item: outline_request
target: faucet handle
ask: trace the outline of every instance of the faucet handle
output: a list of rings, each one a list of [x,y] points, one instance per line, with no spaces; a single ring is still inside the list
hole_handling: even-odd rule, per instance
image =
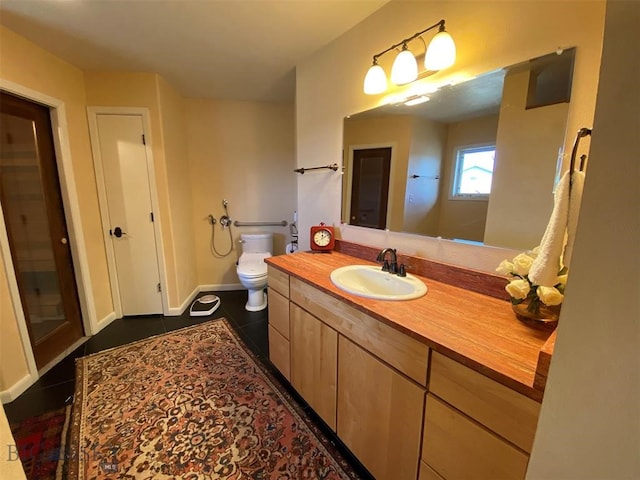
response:
[[[397,275],[400,277],[406,277],[406,268],[404,264],[400,264],[398,268],[398,270]]]
[[[384,259],[384,262],[382,267],[382,271],[385,272],[389,272],[390,270],[390,266],[388,260]]]

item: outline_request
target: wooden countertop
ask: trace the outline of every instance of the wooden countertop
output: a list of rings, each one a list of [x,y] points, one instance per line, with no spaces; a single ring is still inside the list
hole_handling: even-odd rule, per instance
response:
[[[517,320],[508,302],[417,275],[428,287],[428,293],[419,299],[404,301],[383,301],[364,298],[339,290],[330,280],[331,271],[341,266],[357,264],[376,264],[335,251],[330,253],[299,252],[292,255],[282,255],[269,258],[265,261],[273,267],[316,287],[322,291],[423,342],[432,348],[537,401],[541,401],[544,385],[535,381],[539,354],[552,332],[532,328]]]

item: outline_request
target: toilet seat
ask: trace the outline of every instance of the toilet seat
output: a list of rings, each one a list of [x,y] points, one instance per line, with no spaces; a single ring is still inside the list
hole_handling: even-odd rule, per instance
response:
[[[243,253],[238,261],[237,274],[247,278],[253,278],[267,275],[267,265],[264,260],[272,255],[266,251],[262,253]]]

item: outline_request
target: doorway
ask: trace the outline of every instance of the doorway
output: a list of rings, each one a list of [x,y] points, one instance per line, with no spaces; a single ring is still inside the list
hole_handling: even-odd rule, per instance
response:
[[[351,200],[350,224],[360,226],[381,229],[386,229],[391,158],[392,147],[357,149],[353,151],[353,174]]]
[[[49,107],[0,91],[0,199],[17,286],[36,366],[40,370],[61,354],[83,336],[82,316],[62,197]]]
[[[154,207],[154,186],[151,154],[146,144],[145,119],[141,113],[115,113],[89,108],[89,118],[101,213],[105,235],[113,298],[117,317],[163,313],[163,294],[161,272],[158,219]]]

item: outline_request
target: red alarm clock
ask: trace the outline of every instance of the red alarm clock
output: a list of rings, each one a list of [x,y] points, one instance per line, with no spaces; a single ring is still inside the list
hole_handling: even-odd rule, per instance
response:
[[[331,226],[327,226],[321,222],[320,225],[312,226],[310,232],[310,246],[312,251],[327,252],[333,250],[335,243],[335,239],[334,228]]]

